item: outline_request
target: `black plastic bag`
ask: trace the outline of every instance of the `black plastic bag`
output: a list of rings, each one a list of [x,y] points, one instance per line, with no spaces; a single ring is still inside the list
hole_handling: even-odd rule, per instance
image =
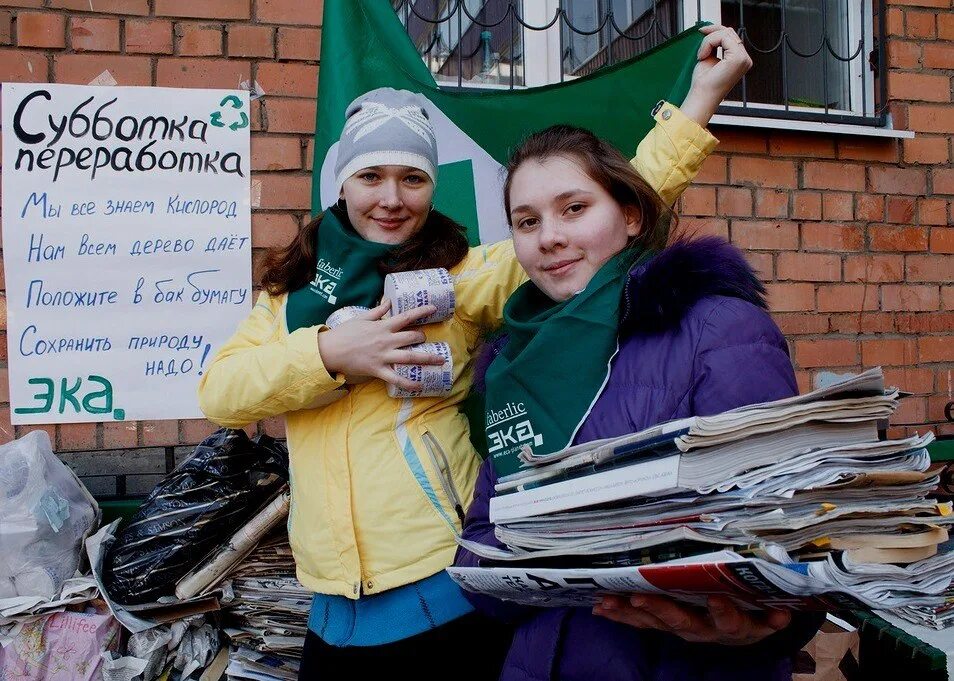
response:
[[[173,595],[177,581],[199,564],[222,542],[251,519],[288,482],[288,456],[285,446],[265,434],[250,440],[243,430],[220,429],[199,444],[192,455],[157,485],[127,525],[119,533],[104,560],[104,582],[108,593],[117,602],[131,605],[156,601],[161,596]]]

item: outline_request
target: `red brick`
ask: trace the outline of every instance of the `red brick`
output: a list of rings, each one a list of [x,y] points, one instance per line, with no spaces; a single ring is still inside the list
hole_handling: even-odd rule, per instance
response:
[[[845,261],[844,268],[844,281],[879,282],[899,282],[903,280],[904,266],[903,260],[904,256],[898,255],[860,255],[856,256],[848,256]]]
[[[886,34],[893,36],[902,36],[904,33],[904,14],[902,9],[898,8],[886,8],[885,25]]]
[[[230,88],[237,88],[241,82],[250,80],[250,65],[246,62],[225,59],[173,58],[161,57],[158,61],[156,76],[156,85],[171,87]]]
[[[261,183],[261,193],[260,208],[267,209],[297,209],[306,210],[310,208],[311,200],[311,176],[291,175],[283,173],[265,173],[263,174],[253,174],[252,181]]]
[[[770,189],[757,189],[755,192],[755,214],[758,217],[773,218],[787,218],[789,215],[789,192]]]
[[[954,169],[934,169],[932,173],[933,190],[935,194],[954,194]]]
[[[927,229],[920,227],[900,227],[879,225],[869,227],[870,249],[877,251],[922,251],[927,249],[928,243]]]
[[[765,252],[755,252],[749,251],[744,253],[746,259],[752,267],[759,279],[766,281],[774,279],[774,271],[773,254]]]
[[[883,339],[862,340],[862,365],[869,366],[912,365],[917,364],[918,353],[916,340],[912,338],[901,338]]]
[[[774,312],[788,312],[815,311],[815,285],[808,283],[768,283],[766,286],[770,309]]]
[[[119,85],[151,85],[152,70],[149,57],[116,55],[112,54],[63,54],[54,56],[54,67],[57,83],[87,84],[107,69]]]
[[[772,132],[769,141],[769,152],[773,157],[786,156],[813,157],[832,158],[835,154],[835,146],[833,138],[823,136],[813,133]]]
[[[811,380],[811,371],[796,370],[795,375],[799,394],[803,394],[811,391],[813,388]]]
[[[776,276],[778,280],[815,281],[841,281],[841,259],[839,255],[815,253],[789,252],[779,254],[776,265]]]
[[[931,199],[923,198],[918,200],[918,220],[921,225],[936,225],[941,226],[947,224],[948,201],[941,199]]]
[[[738,129],[724,129],[720,128],[717,132],[720,141],[719,148],[722,153],[763,154],[768,153],[768,137],[766,133],[754,128]]]
[[[900,424],[924,424],[927,414],[926,399],[921,397],[905,397],[900,403],[898,408],[890,418],[891,425]]]
[[[732,241],[744,249],[794,250],[798,248],[798,225],[792,222],[782,221],[734,221],[732,228]]]
[[[954,228],[943,228],[935,227],[931,229],[930,244],[930,251],[933,253],[954,253]]]
[[[41,8],[45,5],[45,0],[4,0],[3,5],[7,7],[34,8]]]
[[[718,187],[718,214],[729,217],[747,217],[753,215],[753,205],[752,190],[744,188],[728,187]]]
[[[72,48],[76,51],[96,51],[115,52],[119,51],[120,42],[119,37],[119,20],[115,19],[95,17],[73,17],[70,21],[70,35]]]
[[[699,216],[712,216],[716,214],[716,191],[714,187],[698,186],[690,186],[684,193],[681,198],[681,207],[680,214]]]
[[[925,68],[948,69],[954,69],[954,45],[949,45],[938,42],[936,43],[926,43],[923,47],[923,64]]]
[[[58,451],[78,451],[93,450],[97,448],[96,428],[96,424],[92,423],[71,423],[67,424],[62,424],[57,426],[58,434]]]
[[[33,12],[20,12],[17,16],[17,30],[18,46],[23,47],[60,48],[65,47],[65,16],[60,14]]]
[[[259,65],[256,78],[266,93],[285,96],[315,97],[317,94],[318,66],[309,64],[264,62]]]
[[[907,37],[918,39],[926,38],[930,39],[936,37],[936,14],[929,12],[923,12],[905,11],[905,33]]]
[[[16,436],[14,427],[11,423],[10,412],[9,405],[3,404],[5,405],[0,405],[0,444],[5,444],[14,440]]]
[[[755,157],[736,156],[730,160],[730,182],[734,184],[748,184],[759,187],[792,188],[796,186],[796,170],[794,162],[790,161],[768,159]]]
[[[921,57],[921,47],[920,43],[895,40],[888,41],[888,63],[891,68],[919,68]]]
[[[858,251],[863,249],[864,245],[863,233],[860,227],[849,225],[826,223],[803,224],[801,229],[802,243],[802,249],[806,250],[835,251],[841,252],[846,251]]]
[[[945,394],[928,397],[927,402],[927,421],[943,422],[948,421],[948,414],[954,414],[954,406],[949,407],[949,405],[954,405],[954,395]],[[953,422],[948,425],[954,425]]]
[[[772,316],[785,336],[798,335],[808,335],[823,334],[828,332],[828,316],[814,313],[810,314],[798,313],[777,313]]]
[[[944,102],[950,102],[950,80],[949,76],[918,73],[893,72],[889,73],[889,96],[893,99],[899,99],[915,101]]]
[[[178,426],[178,422],[173,420],[142,421],[142,442],[144,446],[167,446],[179,444]]]
[[[863,284],[832,284],[819,286],[817,293],[817,308],[819,312],[855,312],[863,310],[878,310],[878,300],[877,287]]]
[[[33,51],[10,49],[0,49],[0,82],[48,82],[48,64],[45,56]]]
[[[73,11],[128,15],[148,16],[149,12],[149,0],[52,0],[50,7],[57,9],[64,9]]]
[[[954,12],[947,12],[945,13],[940,13],[937,18],[938,26],[938,35],[941,39],[948,40],[954,40]]]
[[[886,385],[897,387],[904,391],[920,394],[928,394],[934,390],[934,372],[929,369],[912,367],[894,367],[885,369],[884,374]]]
[[[923,336],[918,339],[919,356],[920,362],[950,362],[954,361],[954,335],[951,335],[949,330],[948,335],[938,336]]]
[[[249,57],[265,57],[270,58],[274,56],[274,28],[265,26],[259,26],[236,24],[232,24],[228,26],[227,35],[228,52],[229,56]]]
[[[925,7],[946,8],[950,6],[952,0],[888,0],[887,4],[894,5],[916,6]]]
[[[155,16],[167,16],[214,19],[249,19],[251,15],[250,10],[251,0],[155,0]],[[312,3],[302,3],[303,5]]]
[[[286,27],[278,27],[277,39],[278,51],[278,59],[313,61],[318,61],[320,55],[321,37],[322,31],[319,29]]]
[[[171,21],[163,20],[127,20],[125,28],[125,41],[126,51],[132,53],[165,54],[171,54],[173,50],[173,26]]]
[[[126,422],[107,422],[102,424],[103,448],[110,449],[123,449],[136,447],[138,443],[137,422],[133,421]]]
[[[954,310],[954,286],[943,286],[941,289],[942,309],[947,310]]]
[[[940,306],[939,289],[937,285],[904,285],[886,284],[881,287],[882,299],[881,309],[885,311],[901,311],[901,312],[938,310]]]
[[[901,313],[897,315],[896,328],[898,332],[918,334],[931,333],[949,333],[954,327],[954,313],[932,312],[928,313]]]
[[[831,333],[846,334],[855,334],[892,333],[896,331],[894,324],[894,315],[890,313],[884,313],[873,311],[852,311],[851,313],[835,314],[830,315],[829,320]],[[868,304],[867,292],[864,297],[863,304]],[[876,294],[875,288],[871,287],[872,294]]]
[[[289,245],[300,229],[295,216],[285,213],[269,213],[253,212],[252,217],[252,248],[280,248]]]
[[[805,162],[804,173],[804,184],[805,188],[828,189],[838,189],[850,191],[865,191],[865,167],[861,165],[818,161]]]
[[[222,56],[223,34],[221,25],[211,25],[179,22],[176,26],[175,32],[177,37],[178,54],[185,56]]]
[[[12,30],[12,13],[8,11],[0,11],[0,45],[11,45],[13,41]]]
[[[913,197],[893,196],[890,195],[886,197],[886,204],[887,222],[902,224],[912,224],[914,217],[916,202]]]
[[[878,161],[890,163],[897,163],[899,156],[899,145],[897,140],[893,139],[857,137],[846,136],[838,140],[838,158],[843,159],[865,161]]]
[[[201,442],[219,428],[215,424],[203,419],[181,420],[181,431],[182,435],[181,442],[185,444],[197,444]]]
[[[305,152],[305,168],[310,169],[314,171],[314,137],[308,137]]]
[[[796,219],[811,220],[821,220],[822,195],[818,192],[798,191],[793,193],[793,207],[791,217]]]
[[[902,168],[883,166],[870,167],[869,175],[872,189],[875,193],[894,194],[923,195],[927,192],[926,170],[914,168]]]
[[[903,140],[903,155],[905,163],[913,163],[929,165],[947,163],[950,157],[948,146],[949,140],[947,136],[918,135],[916,138]]]
[[[906,281],[921,282],[943,282],[947,283],[954,282],[954,255],[907,255],[906,260]]]
[[[859,194],[856,199],[855,218],[858,220],[870,222],[879,222],[884,220],[884,197],[879,195],[867,194]]]
[[[908,124],[911,129],[919,132],[936,133],[954,133],[954,116],[951,116],[951,106],[922,104],[920,105],[911,105],[908,109]]]
[[[698,238],[704,236],[717,236],[728,241],[729,235],[728,223],[726,220],[710,218],[687,217],[679,222],[679,231],[688,238]]]
[[[265,170],[293,170],[302,168],[302,157],[301,140],[297,136],[253,135],[251,139],[252,169],[256,171]]]
[[[316,115],[316,99],[279,98],[269,97],[263,106],[267,114],[268,128],[269,132],[279,133],[283,132],[294,133],[314,134]]]
[[[828,192],[823,195],[823,219],[828,221],[843,220],[852,220],[854,216],[854,197],[852,193],[838,192]]]
[[[713,155],[705,160],[702,167],[694,180],[694,184],[724,184],[728,182],[727,167],[727,157],[719,155]]]
[[[795,360],[800,368],[827,367],[840,367],[858,364],[858,343],[852,340],[818,339],[816,340],[796,340],[794,344],[795,350]]]
[[[302,3],[297,0],[256,0],[256,17],[260,22],[299,25],[320,26],[322,22],[323,6],[323,0],[317,0],[310,2]]]
[[[45,431],[49,436],[54,452],[58,449],[56,434],[56,426],[51,424],[49,425],[36,424],[32,425],[26,425],[16,426],[15,430],[17,438],[20,438],[30,432],[37,431]]]

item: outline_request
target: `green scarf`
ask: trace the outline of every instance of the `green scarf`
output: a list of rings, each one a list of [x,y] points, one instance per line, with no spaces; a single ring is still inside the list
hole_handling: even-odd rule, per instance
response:
[[[348,224],[344,224],[335,211],[329,210],[324,213],[315,238],[316,264],[315,278],[303,287],[288,294],[286,306],[286,322],[289,333],[301,328],[322,324],[334,311],[347,306],[362,306],[372,308],[379,303],[383,293],[384,275],[379,272],[378,263],[392,253],[398,246],[373,242],[364,239]]]
[[[525,444],[537,455],[552,453],[568,446],[601,392],[609,375],[610,363],[616,352],[621,298],[626,284],[629,270],[637,256],[628,248],[602,265],[583,291],[567,301],[552,301],[531,282],[527,282],[515,291],[504,307],[505,332],[509,333],[508,343],[487,369],[485,412],[488,449],[498,478],[517,472],[521,466],[518,455]]]

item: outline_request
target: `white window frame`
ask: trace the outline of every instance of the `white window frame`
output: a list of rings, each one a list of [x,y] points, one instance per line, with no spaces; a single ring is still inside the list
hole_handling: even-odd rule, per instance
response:
[[[781,117],[729,113],[733,107],[743,107],[743,102],[724,102],[722,112],[713,117],[712,123],[716,125],[801,130],[883,137],[914,137],[913,132],[894,130],[889,117],[884,127],[851,123],[851,116],[860,119],[873,114],[875,101],[875,77],[868,69],[868,60],[862,56],[849,61],[849,96],[852,103],[860,103],[852,110],[841,110],[766,104],[748,101],[749,108],[783,113]],[[562,22],[557,22],[546,31],[523,30],[523,66],[524,84],[516,88],[533,87],[560,82],[562,69],[561,38]],[[681,0],[682,30],[700,21],[722,23],[721,0]],[[521,17],[531,26],[540,26],[551,22],[560,4],[560,0],[523,0]],[[873,12],[875,7],[872,2],[864,17],[864,43],[861,54],[867,55],[874,49]],[[785,111],[841,115],[846,122],[808,121],[784,117]],[[851,4],[854,9],[848,20],[849,36],[857,36],[862,23],[860,4]],[[509,83],[496,84],[464,82],[467,88],[496,89],[510,88]],[[456,86],[456,80],[438,81],[439,85]],[[456,34],[456,19],[448,23],[453,26],[448,35]],[[469,21],[465,15],[462,21],[469,26]],[[563,79],[573,78],[564,74]]]

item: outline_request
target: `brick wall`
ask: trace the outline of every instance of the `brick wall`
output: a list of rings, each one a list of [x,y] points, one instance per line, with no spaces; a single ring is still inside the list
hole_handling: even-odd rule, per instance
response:
[[[943,412],[954,391],[954,174],[951,143],[954,121],[951,87],[954,70],[954,13],[950,0],[888,0],[889,93],[895,126],[917,130],[917,138],[901,141],[812,133],[716,128],[722,143],[680,205],[688,229],[724,235],[744,249],[767,283],[775,317],[789,339],[801,386],[808,388],[822,371],[846,372],[881,363],[891,381],[913,393],[893,419],[899,433],[927,424],[941,433],[954,433]],[[322,0],[0,0],[0,81],[87,83],[108,69],[120,85],[235,87],[243,80],[255,79],[267,94],[253,105],[253,181],[262,191],[252,217],[253,259],[257,263],[267,246],[286,243],[308,214]],[[213,428],[205,421],[148,421],[137,423],[71,424],[48,428],[59,451],[83,473],[120,466],[138,481],[127,489],[135,492]],[[136,455],[90,457],[86,451],[146,447]],[[12,437],[8,405],[0,405],[0,439]],[[0,367],[0,401],[8,401],[7,371]],[[276,419],[260,426],[271,434],[281,434],[281,424]],[[95,484],[100,493],[109,493],[109,485]],[[0,347],[5,367],[5,337]]]
[[[954,434],[954,424],[945,418],[945,408],[954,398],[954,167],[951,163],[954,120],[951,77],[954,72],[954,11],[951,0],[887,0],[888,90],[894,126],[916,131],[916,138],[900,140],[748,129],[714,129],[722,144],[682,200],[681,214],[688,229],[720,234],[743,248],[767,285],[773,315],[788,339],[801,388],[808,389],[823,372],[843,373],[882,364],[889,381],[912,393],[892,419],[896,435],[929,426],[940,434]]]

